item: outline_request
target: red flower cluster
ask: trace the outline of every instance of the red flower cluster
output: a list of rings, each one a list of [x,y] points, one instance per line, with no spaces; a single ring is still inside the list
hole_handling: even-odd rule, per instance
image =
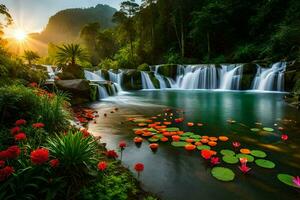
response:
[[[118,157],[117,153],[113,150],[108,150],[106,153],[107,157],[112,158],[117,158]]]
[[[42,123],[35,123],[31,126],[34,128],[43,128],[45,125]]]
[[[0,181],[3,181],[8,177],[14,172],[14,168],[10,166],[7,166],[2,169],[0,169]]]
[[[125,141],[121,141],[119,144],[119,147],[122,149],[124,149],[127,145]]]
[[[61,162],[57,159],[53,159],[49,161],[51,167],[54,168],[58,167],[60,163]]]
[[[14,135],[20,132],[21,131],[20,127],[17,126],[12,128],[11,127],[10,131],[12,135]]]
[[[19,126],[24,125],[26,124],[26,120],[22,119],[20,119],[15,122],[15,126]]]
[[[144,164],[142,163],[136,163],[134,167],[134,169],[138,172],[140,172],[144,170]]]
[[[98,170],[103,171],[107,168],[107,163],[104,161],[100,161],[102,162],[99,162],[97,166],[98,168]]]
[[[19,134],[15,135],[15,140],[18,141],[25,140],[26,138],[26,134],[24,133],[17,133]]]
[[[90,134],[87,129],[84,129],[80,130],[82,133],[84,137],[89,137],[90,135]]]
[[[31,87],[37,87],[39,85],[35,82],[33,82],[28,85]]]
[[[0,151],[0,159],[4,159],[2,160],[9,159],[13,159],[19,156],[21,152],[20,148],[17,146],[11,146],[6,149],[7,150]]]
[[[30,157],[33,164],[39,165],[43,164],[49,160],[49,152],[48,150],[43,148],[38,148],[40,149],[37,149],[31,152]]]

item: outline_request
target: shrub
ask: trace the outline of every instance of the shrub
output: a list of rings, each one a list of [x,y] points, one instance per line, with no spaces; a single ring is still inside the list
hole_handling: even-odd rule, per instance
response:
[[[140,65],[139,65],[137,69],[139,71],[150,71],[149,65],[145,63],[144,63]]]
[[[104,69],[106,70],[113,69],[117,69],[119,68],[118,63],[118,62],[108,58],[107,58],[101,62],[98,66],[100,69]]]

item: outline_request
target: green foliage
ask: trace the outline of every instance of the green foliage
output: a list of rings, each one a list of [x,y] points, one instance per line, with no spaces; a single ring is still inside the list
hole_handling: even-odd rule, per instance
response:
[[[30,65],[34,64],[32,63],[41,57],[36,52],[28,50],[25,50],[24,52],[24,56],[23,56],[25,60],[27,60],[28,63],[30,67],[32,66]]]
[[[174,52],[175,51],[169,51],[164,57],[165,63],[168,64],[173,64],[182,63],[182,59],[180,55],[179,54]]]
[[[142,71],[150,71],[149,65],[145,63],[144,63],[140,65],[139,65],[137,69],[137,70]]]
[[[83,61],[87,61],[88,59],[88,55],[85,49],[84,49],[78,44],[65,44],[56,48],[58,48],[58,50],[56,56],[57,62],[60,64],[67,64],[76,65],[76,62]]]
[[[97,66],[101,69],[106,69],[104,70],[115,69],[119,69],[119,65],[118,62],[108,58],[106,59],[105,59]]]

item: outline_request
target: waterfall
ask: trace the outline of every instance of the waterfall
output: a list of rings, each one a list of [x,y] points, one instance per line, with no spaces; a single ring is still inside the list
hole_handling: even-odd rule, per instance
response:
[[[156,66],[152,66],[150,67],[151,71],[155,72],[154,73],[155,78],[159,81],[160,87],[160,89],[165,89],[167,88],[165,80],[163,76],[158,73],[158,72],[160,65],[156,65]],[[153,68],[153,67],[154,67],[154,71]]]
[[[143,90],[144,89],[155,89],[155,88],[150,78],[148,73],[144,71],[141,71],[142,83]]]
[[[123,90],[121,84],[122,86],[122,83],[124,71],[119,69],[117,73],[114,73],[113,70],[109,70],[108,73],[109,73],[109,77],[110,81],[114,82],[118,92],[122,92]]]
[[[99,99],[103,99],[108,97],[109,96],[107,92],[105,87],[100,85],[98,85],[99,97]]]
[[[182,89],[216,89],[217,87],[217,70],[215,66],[213,65],[189,65],[184,67],[182,66],[178,66],[177,71],[178,72],[175,86]]]
[[[233,65],[221,65],[222,69],[220,71],[220,87],[218,88],[225,90],[236,90],[240,89],[240,83],[242,75],[242,65],[237,65],[231,64]]]
[[[284,89],[284,74],[286,67],[286,62],[279,62],[272,64],[271,68],[263,68],[258,65],[257,72],[254,80],[252,89],[254,90],[267,91],[283,91]]]
[[[84,70],[85,77],[87,80],[94,81],[104,81],[106,80],[97,74],[86,70]]]

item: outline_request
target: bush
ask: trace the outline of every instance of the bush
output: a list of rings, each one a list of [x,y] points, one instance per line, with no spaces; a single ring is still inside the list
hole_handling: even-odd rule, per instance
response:
[[[237,49],[234,54],[233,59],[238,62],[249,62],[249,61],[257,59],[257,56],[258,52],[257,47],[252,44],[245,44],[247,45],[239,46]]]
[[[137,69],[139,71],[150,71],[150,68],[148,64],[144,63],[144,64],[139,65]]]
[[[165,63],[168,64],[177,64],[182,63],[182,59],[180,55],[172,50],[170,50],[164,57]]]
[[[101,62],[98,66],[100,69],[104,70],[115,69],[119,69],[118,62],[108,58],[107,58]]]

